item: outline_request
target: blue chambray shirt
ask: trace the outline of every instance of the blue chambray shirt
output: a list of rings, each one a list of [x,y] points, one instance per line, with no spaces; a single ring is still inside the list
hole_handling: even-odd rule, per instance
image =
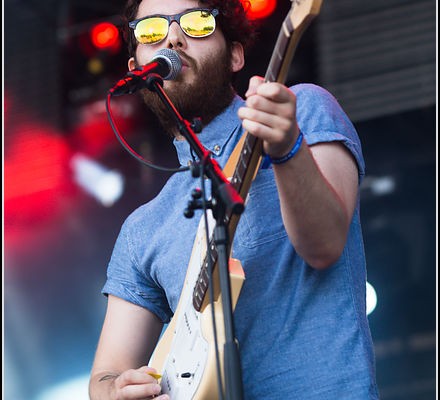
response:
[[[241,261],[246,277],[234,314],[236,336],[239,341],[245,399],[292,399],[311,400],[378,399],[372,342],[365,310],[365,260],[359,213],[359,201],[352,220],[346,245],[340,259],[328,269],[321,271],[311,268],[295,251],[287,236],[281,217],[278,196],[272,168],[259,170],[251,187],[244,212],[237,228],[233,246],[233,257]],[[200,182],[188,173],[173,174],[156,198],[132,212],[125,222],[118,237],[108,268],[108,277],[102,293],[111,294],[146,308],[156,314],[164,323],[168,322],[177,306],[201,213],[197,212],[195,218],[187,219],[183,216],[192,188],[200,186]],[[297,97],[297,121],[308,145],[324,142],[338,141],[344,144],[352,154],[357,164],[360,182],[364,174],[364,163],[359,138],[353,126],[334,98],[322,88],[308,83],[291,87]],[[237,96],[229,107],[199,133],[199,139],[220,165],[224,165],[243,132],[237,112],[244,101]],[[186,141],[174,141],[180,163],[185,165],[194,158]]]

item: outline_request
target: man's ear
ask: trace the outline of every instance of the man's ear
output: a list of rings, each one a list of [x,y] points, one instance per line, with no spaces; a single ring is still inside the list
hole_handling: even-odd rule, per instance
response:
[[[236,72],[240,71],[243,67],[245,63],[244,56],[244,50],[242,44],[238,42],[234,42],[232,43],[231,52],[231,68],[232,72]]]
[[[131,71],[135,69],[136,67],[136,63],[134,57],[131,57],[128,61],[128,67],[129,71]]]

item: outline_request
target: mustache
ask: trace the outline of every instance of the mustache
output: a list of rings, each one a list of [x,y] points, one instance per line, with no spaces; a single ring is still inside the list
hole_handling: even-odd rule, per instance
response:
[[[191,68],[197,68],[197,64],[194,58],[191,57],[185,53],[180,50],[175,50],[177,54],[178,54],[182,61],[182,64]]]

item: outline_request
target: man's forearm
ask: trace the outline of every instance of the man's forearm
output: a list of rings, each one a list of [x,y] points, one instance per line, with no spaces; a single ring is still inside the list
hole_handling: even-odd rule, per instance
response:
[[[320,269],[330,265],[338,259],[343,250],[356,200],[357,186],[357,170],[352,160],[336,145],[327,145],[327,152],[331,151],[334,158],[330,162],[339,166],[325,169],[326,176],[322,173],[308,147],[305,142],[295,158],[287,163],[274,167],[280,199],[283,221],[292,243],[300,255],[312,266]]]

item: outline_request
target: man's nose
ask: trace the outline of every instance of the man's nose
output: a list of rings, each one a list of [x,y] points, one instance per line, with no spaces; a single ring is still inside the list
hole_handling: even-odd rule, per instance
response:
[[[185,48],[187,44],[186,37],[185,33],[182,30],[180,26],[177,22],[178,21],[172,21],[170,24],[167,39],[167,47],[172,49],[181,48],[179,49]]]

